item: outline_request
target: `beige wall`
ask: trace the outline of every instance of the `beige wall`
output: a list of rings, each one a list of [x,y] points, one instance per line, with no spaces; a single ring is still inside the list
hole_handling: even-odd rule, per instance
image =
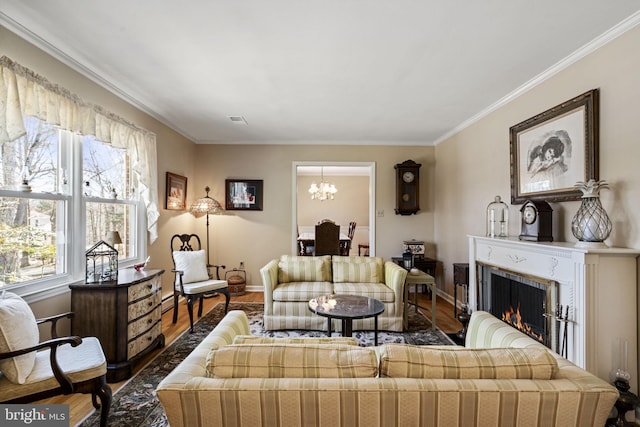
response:
[[[610,183],[610,189],[602,192],[602,202],[613,223],[613,231],[607,243],[611,246],[640,248],[640,169],[637,164],[640,157],[640,109],[637,104],[640,97],[640,80],[638,72],[640,68],[640,27],[622,36],[486,117],[437,146],[436,153],[435,239],[439,247],[439,258],[445,266],[468,260],[467,234],[484,235],[486,208],[496,195],[501,195],[505,201],[510,199],[509,127],[589,90],[595,88],[600,88],[600,148],[599,153],[600,177]],[[581,202],[552,203],[559,232],[553,237],[559,241],[576,241],[570,230],[570,223]],[[510,206],[510,234],[517,236],[519,232],[519,209],[521,205]],[[452,271],[449,267],[445,272],[445,289],[452,294]],[[605,311],[617,309],[611,306],[598,308]],[[629,292],[636,292],[637,286]]]
[[[248,275],[247,284],[262,286],[258,270],[270,260],[292,252],[292,225],[296,221],[292,217],[292,170],[294,161],[359,162],[376,162],[376,208],[384,210],[384,216],[376,218],[376,237],[377,255],[388,258],[402,253],[402,241],[413,238],[433,242],[434,178],[434,147],[407,147],[369,146],[364,156],[362,146],[241,145],[199,145],[195,171],[192,175],[200,187],[211,186],[212,196],[222,202],[224,198],[224,180],[228,178],[264,179],[264,211],[232,211],[233,215],[221,216],[212,219],[211,238],[212,261],[232,267],[244,260]],[[411,158],[422,165],[420,183],[421,210],[417,215],[407,216],[394,215],[395,197],[395,174],[394,165]],[[197,232],[204,236],[205,225],[203,220],[196,224]]]
[[[640,155],[640,125],[638,103],[640,96],[640,82],[637,71],[640,67],[640,27],[622,36],[486,117],[440,144],[436,148],[436,240],[439,244],[439,257],[447,266],[467,259],[467,234],[484,235],[486,208],[496,195],[501,195],[503,200],[510,201],[510,180],[509,127],[593,88],[600,88],[600,177],[610,183],[611,189],[602,191],[602,202],[614,225],[612,234],[607,243],[612,246],[640,248],[640,168],[636,165]],[[554,238],[559,241],[576,241],[570,230],[570,221],[580,205],[576,202],[552,203],[558,230]],[[510,206],[510,234],[517,236],[519,232],[519,205]],[[451,267],[446,270],[446,289],[451,293]]]

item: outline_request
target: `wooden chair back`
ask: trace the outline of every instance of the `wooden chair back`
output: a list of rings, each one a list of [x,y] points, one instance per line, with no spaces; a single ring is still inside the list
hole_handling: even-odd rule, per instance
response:
[[[316,256],[327,255],[340,255],[340,242],[339,240],[340,226],[331,222],[324,222],[315,226],[315,243],[314,247]]]

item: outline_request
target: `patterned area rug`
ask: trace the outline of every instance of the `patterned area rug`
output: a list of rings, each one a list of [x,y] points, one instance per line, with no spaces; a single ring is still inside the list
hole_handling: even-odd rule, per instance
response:
[[[155,389],[161,380],[171,372],[210,332],[224,316],[224,304],[219,304],[195,323],[193,333],[185,333],[169,345],[114,394],[108,421],[108,425],[122,427],[167,427],[168,423],[162,407],[155,394]],[[404,333],[383,331],[378,334],[378,343],[405,343],[421,345],[452,345],[452,341],[441,330],[431,331],[431,323],[423,314],[409,310],[409,331]],[[263,331],[262,326],[263,303],[241,303],[231,302],[228,310],[242,310],[247,313],[251,327],[251,334],[276,337],[295,336],[326,336],[326,332],[318,331]],[[373,345],[373,332],[354,331],[353,336],[357,338],[361,346]],[[79,425],[83,427],[99,427],[99,411],[91,415]]]

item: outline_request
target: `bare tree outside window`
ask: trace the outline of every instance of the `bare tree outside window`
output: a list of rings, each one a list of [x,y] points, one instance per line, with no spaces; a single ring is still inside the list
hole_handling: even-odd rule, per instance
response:
[[[123,242],[117,248],[120,260],[136,256],[136,227],[138,219],[137,204],[132,200],[133,190],[130,177],[129,156],[126,150],[98,141],[93,136],[83,136],[64,131],[33,117],[26,117],[25,121],[26,133],[15,140],[0,145],[0,287],[53,277],[68,271],[68,239],[79,234],[76,229],[67,230],[68,226],[84,225],[86,238],[84,248],[88,248],[100,240],[104,240],[109,231],[118,231]],[[84,212],[69,223],[67,215],[72,204],[85,207]],[[81,153],[82,164],[73,164],[72,155],[74,151]],[[83,181],[73,186],[73,178]]]

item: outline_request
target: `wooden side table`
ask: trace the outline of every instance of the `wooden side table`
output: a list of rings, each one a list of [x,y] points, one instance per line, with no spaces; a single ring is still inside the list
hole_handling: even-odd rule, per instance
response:
[[[422,257],[416,256],[414,259],[414,267],[435,278],[436,276],[436,270],[437,260],[432,258],[421,256]],[[392,257],[391,260],[395,263],[403,267],[403,257]],[[423,286],[423,294],[425,291],[426,286]]]
[[[161,324],[161,276],[165,271],[161,269],[147,269],[136,272],[132,267],[119,270],[117,283],[81,284],[68,285],[71,289],[71,309],[75,314],[71,324],[71,335],[96,336],[100,341],[107,360],[107,382],[117,382],[130,377],[134,366],[146,354],[153,350],[164,346],[164,337]]]
[[[403,326],[405,330],[408,330],[408,311],[410,302],[409,301],[409,289],[411,286],[415,286],[414,299],[413,305],[415,310],[417,311],[418,307],[430,311],[432,319],[432,330],[436,330],[436,283],[434,277],[419,270],[418,274],[407,273],[404,287],[403,316]],[[432,301],[431,308],[420,306],[417,299],[417,286],[420,285],[431,286],[431,297]]]

